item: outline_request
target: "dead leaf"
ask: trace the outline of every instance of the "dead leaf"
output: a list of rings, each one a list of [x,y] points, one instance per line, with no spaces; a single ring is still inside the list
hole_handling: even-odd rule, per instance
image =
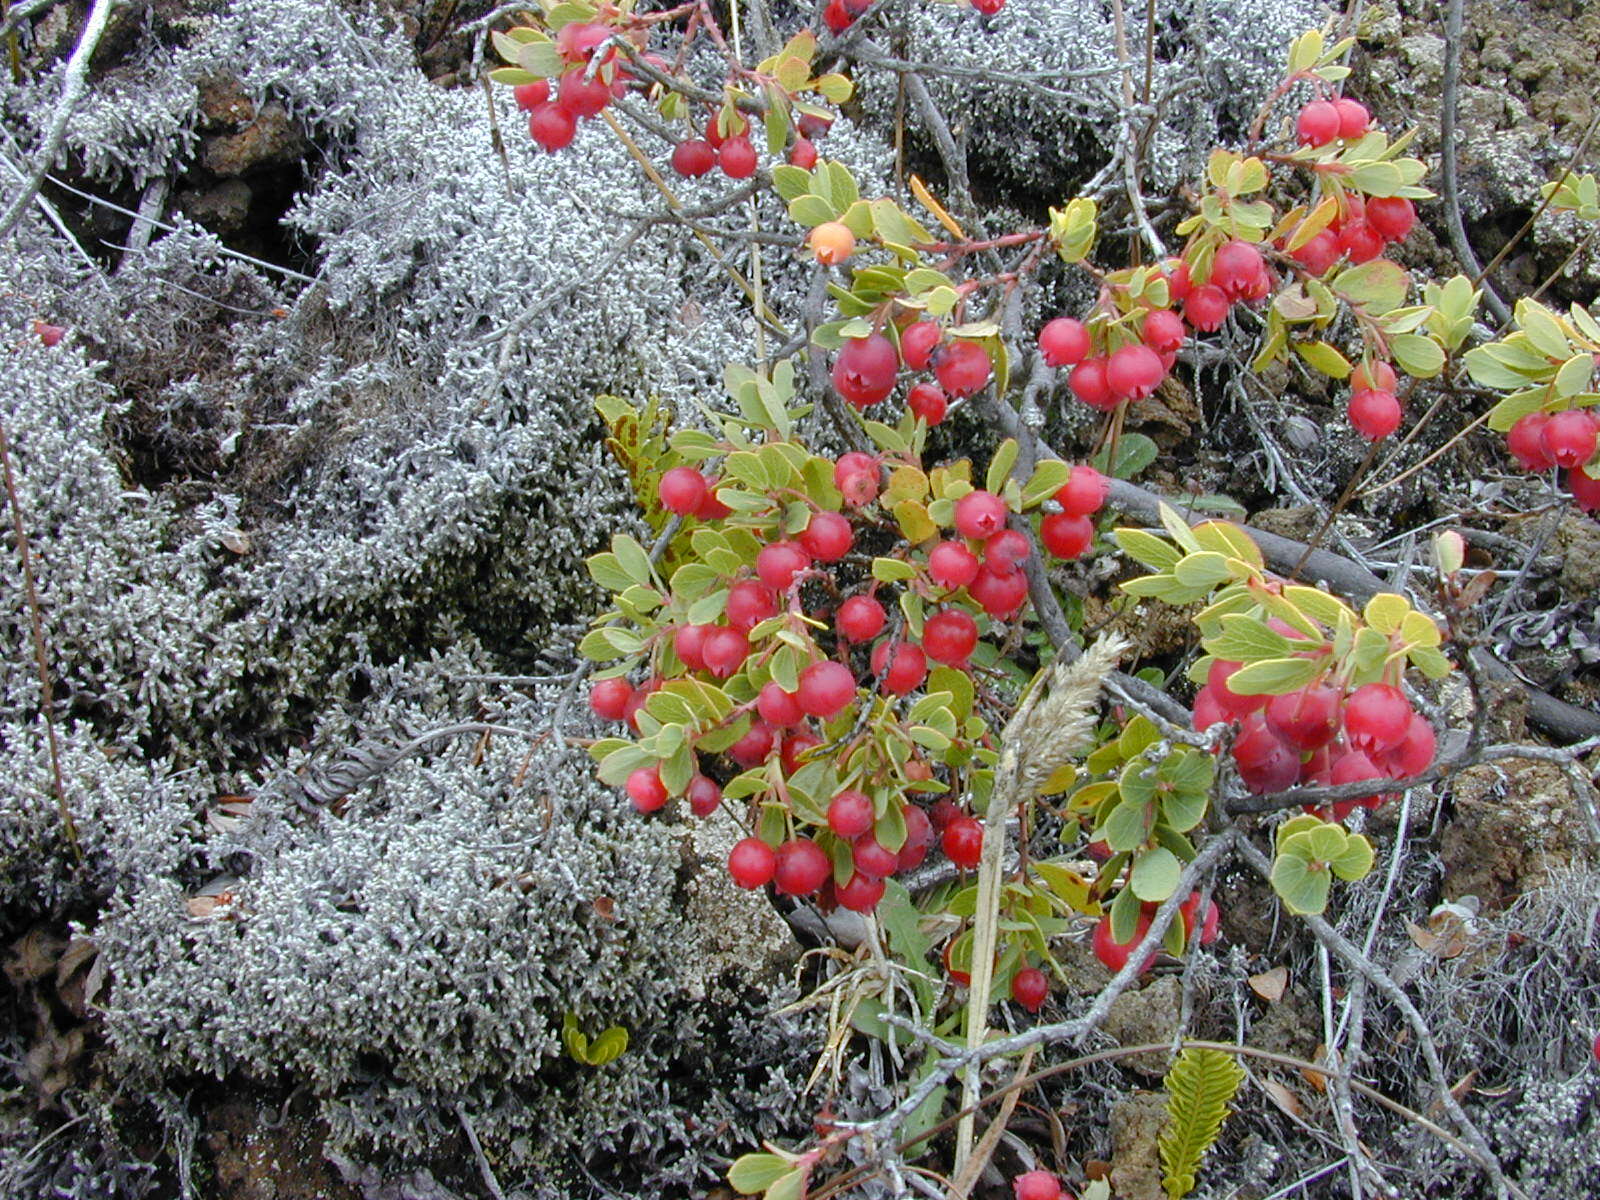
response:
[[[1295,1093],[1285,1085],[1275,1080],[1267,1079],[1262,1082],[1263,1089],[1275,1105],[1289,1117],[1299,1120],[1304,1109]]]
[[[1282,999],[1289,981],[1289,973],[1286,967],[1281,966],[1249,977],[1248,982],[1253,991],[1260,997],[1270,1003],[1276,1003]]]
[[[1326,1091],[1327,1078],[1323,1073],[1305,1068],[1299,1068],[1299,1072],[1303,1079],[1318,1092],[1322,1093]],[[1313,1058],[1319,1061],[1326,1057],[1327,1049],[1325,1045],[1319,1044]]]
[[[1090,1181],[1107,1179],[1112,1169],[1112,1163],[1104,1160],[1093,1159],[1084,1161],[1083,1167],[1085,1175]]]
[[[244,555],[250,553],[253,547],[252,540],[248,534],[238,529],[229,529],[220,532],[218,536],[223,546],[231,552],[237,555]]]

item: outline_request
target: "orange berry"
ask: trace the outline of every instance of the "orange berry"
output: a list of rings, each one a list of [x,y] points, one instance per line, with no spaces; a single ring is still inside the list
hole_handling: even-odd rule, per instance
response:
[[[818,261],[826,265],[835,265],[848,259],[855,249],[855,238],[849,228],[841,222],[829,221],[815,227],[809,237],[809,243]]]

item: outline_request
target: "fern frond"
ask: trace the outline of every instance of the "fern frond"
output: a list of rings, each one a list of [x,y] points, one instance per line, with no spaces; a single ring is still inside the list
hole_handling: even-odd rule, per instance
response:
[[[1197,1171],[1204,1155],[1217,1138],[1224,1120],[1230,1113],[1229,1105],[1245,1075],[1233,1056],[1220,1050],[1190,1048],[1182,1051],[1163,1080],[1168,1094],[1168,1122],[1158,1141],[1164,1174],[1163,1185],[1170,1200],[1179,1200],[1194,1188]]]

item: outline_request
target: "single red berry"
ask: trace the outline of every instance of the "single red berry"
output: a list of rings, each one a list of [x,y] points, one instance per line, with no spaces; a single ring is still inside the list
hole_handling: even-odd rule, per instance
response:
[[[775,730],[763,721],[755,721],[747,733],[727,749],[728,756],[741,766],[750,767],[765,762],[770,755],[776,743]]]
[[[603,23],[572,22],[562,27],[556,36],[555,45],[560,56],[569,62],[583,62],[591,58],[596,48],[611,36],[611,29]]]
[[[795,693],[786,692],[777,681],[771,681],[763,686],[757,697],[756,710],[764,721],[777,728],[785,728],[798,724],[806,715]]]
[[[1291,257],[1314,276],[1321,277],[1338,261],[1343,252],[1338,235],[1325,228],[1312,237],[1302,246],[1291,252]]]
[[[856,871],[871,878],[882,879],[896,873],[898,862],[897,853],[882,846],[871,833],[860,835],[852,844],[853,861]]]
[[[1110,411],[1116,407],[1118,400],[1113,394],[1109,385],[1106,372],[1107,362],[1106,358],[1086,358],[1073,368],[1068,378],[1068,386],[1076,398],[1093,408],[1103,411]]]
[[[837,561],[850,551],[853,543],[853,531],[849,520],[840,514],[829,511],[817,511],[812,514],[806,528],[796,537],[801,546],[816,561],[828,563]]]
[[[746,838],[736,843],[730,853],[728,861],[729,872],[737,886],[749,890],[762,887],[773,879],[777,864],[776,855],[772,848],[758,838]]]
[[[1594,456],[1600,431],[1595,419],[1585,410],[1573,409],[1551,414],[1541,430],[1541,446],[1557,466],[1568,468],[1585,467]]]
[[[1209,900],[1203,919],[1200,923],[1199,943],[1204,947],[1211,944],[1217,939],[1220,921],[1220,911],[1215,901]],[[1184,925],[1186,939],[1193,939],[1195,935],[1196,916],[1199,905],[1200,892],[1192,892],[1179,908]]]
[[[886,612],[878,601],[869,596],[859,595],[848,598],[840,605],[835,615],[835,628],[841,638],[850,642],[865,642],[876,636],[883,628],[886,622]]]
[[[896,869],[900,872],[908,871],[921,864],[934,840],[934,835],[931,820],[919,806],[907,802],[901,814],[907,830],[906,838],[896,856]]]
[[[1025,574],[1020,571],[998,571],[985,563],[968,587],[969,595],[993,618],[1009,621],[1020,609],[1028,597],[1028,582]]]
[[[553,103],[548,102],[536,107],[529,115],[529,131],[531,138],[548,153],[553,153],[569,145],[576,135],[576,119],[571,113]]]
[[[893,390],[899,359],[892,343],[882,334],[874,333],[865,337],[848,339],[839,351],[832,369],[832,383],[842,398],[858,408],[865,408],[884,399]]]
[[[1373,197],[1366,202],[1366,219],[1369,226],[1388,242],[1396,242],[1404,239],[1414,227],[1416,219],[1415,209],[1411,199],[1404,197]]]
[[[706,122],[703,135],[706,141],[715,149],[720,149],[724,142],[725,137],[720,128],[720,121],[718,115],[714,115]]]
[[[715,494],[716,483],[708,481],[705,497],[701,504],[694,513],[695,517],[703,521],[710,521],[719,520],[730,515],[732,510],[721,502]]]
[[[1297,138],[1303,144],[1313,146],[1323,146],[1339,136],[1341,125],[1341,114],[1332,102],[1317,100],[1306,105],[1301,111],[1297,120]]]
[[[1369,755],[1359,750],[1349,750],[1332,762],[1327,781],[1334,786],[1388,778],[1387,773],[1376,764]],[[1380,795],[1363,798],[1335,801],[1331,807],[1336,820],[1344,820],[1357,806],[1375,809],[1380,805],[1385,797]]]
[[[940,385],[949,397],[958,399],[975,393],[987,383],[992,372],[988,355],[982,346],[973,341],[956,341],[944,347],[934,355],[934,371]]]
[[[828,659],[807,666],[800,673],[796,697],[801,708],[810,715],[828,720],[843,711],[856,696],[856,681],[850,670],[840,663]]]
[[[1398,688],[1382,683],[1372,683],[1358,688],[1346,699],[1344,716],[1345,730],[1352,746],[1358,749],[1388,750],[1401,742],[1409,732],[1413,709],[1403,693]]]
[[[31,326],[32,331],[45,347],[54,347],[60,343],[66,332],[66,328],[48,323],[40,319],[34,319]]]
[[[1107,362],[1106,376],[1108,386],[1113,396],[1136,400],[1150,395],[1167,373],[1157,353],[1142,343],[1134,343],[1120,348],[1111,355]]]
[[[650,695],[660,689],[664,681],[658,677],[652,677],[633,691],[626,703],[623,713],[623,719],[634,732],[639,732],[638,714],[644,707]]]
[[[840,837],[853,840],[872,829],[875,819],[874,804],[868,796],[857,790],[849,789],[839,793],[830,802],[826,816],[828,827]]]
[[[716,165],[717,157],[716,150],[706,140],[697,138],[683,141],[675,147],[671,156],[671,165],[678,174],[692,178],[705,175]]]
[[[1368,390],[1353,393],[1348,403],[1347,412],[1352,426],[1367,440],[1376,442],[1393,434],[1400,424],[1402,413],[1401,407],[1395,396],[1390,392]]]
[[[802,112],[798,114],[797,127],[800,135],[815,140],[827,134],[834,119],[831,115],[821,115],[811,112]]]
[[[758,160],[757,153],[748,137],[743,135],[738,135],[725,140],[719,151],[719,163],[724,174],[730,178],[737,179],[750,178],[755,172]]]
[[[717,627],[707,633],[702,644],[702,656],[708,671],[717,678],[727,678],[736,673],[748,657],[749,645],[745,632],[731,627]]]
[[[1350,385],[1353,391],[1372,390],[1396,392],[1398,380],[1395,372],[1389,363],[1375,359],[1364,360],[1355,367],[1350,377]]]
[[[1060,1200],[1062,1193],[1061,1185],[1055,1175],[1042,1169],[1028,1172],[1016,1177],[1012,1180],[1015,1200]],[[1013,986],[1013,991],[1019,1002],[1033,1012],[1037,1011],[1048,991],[1048,983],[1036,968],[1026,968],[1039,978],[1036,984],[1030,983],[1029,987],[1042,989],[1038,1003],[1030,1005],[1021,995],[1017,995],[1015,980]],[[1019,972],[1019,980],[1025,972]]]
[[[1549,415],[1542,413],[1529,413],[1520,418],[1509,430],[1507,436],[1507,448],[1524,470],[1539,472],[1550,469],[1556,464],[1543,442],[1543,431],[1549,420]]]
[[[1209,284],[1218,288],[1230,299],[1237,300],[1245,297],[1252,287],[1265,272],[1265,266],[1260,251],[1253,243],[1235,239],[1220,245],[1215,252]]]
[[[1091,341],[1087,330],[1081,322],[1069,317],[1058,317],[1045,324],[1038,335],[1038,344],[1045,362],[1052,367],[1072,366],[1081,362],[1088,354],[1091,348]]]
[[[1264,707],[1270,697],[1260,694],[1241,694],[1233,692],[1228,685],[1228,679],[1242,667],[1242,663],[1214,658],[1208,670],[1207,687],[1211,688],[1217,701],[1230,718],[1239,720]]]
[[[548,101],[550,92],[549,81],[541,79],[534,82],[515,87],[513,93],[517,108],[530,113],[539,105]]]
[[[661,779],[658,766],[639,767],[629,775],[626,782],[626,790],[635,808],[642,813],[649,813],[658,810],[666,804],[669,794]]]
[[[1167,278],[1170,298],[1179,304],[1186,300],[1192,289],[1192,284],[1189,265],[1186,260],[1179,258],[1167,261],[1164,271]]]
[[[954,541],[945,541],[937,544],[929,554],[928,573],[933,582],[939,586],[952,591],[958,588],[969,585],[977,576],[980,565],[976,556],[962,543]]]
[[[809,751],[822,744],[821,739],[807,729],[802,729],[783,737],[780,747],[780,764],[786,776],[793,775],[804,762]]]
[[[658,485],[658,496],[662,504],[668,511],[685,516],[695,513],[706,498],[706,480],[699,470],[688,466],[681,466],[670,469],[663,474]]]
[[[909,642],[897,641],[893,643],[893,659],[889,658],[891,642],[885,639],[876,645],[869,660],[874,679],[881,678],[883,691],[904,695],[921,685],[927,675],[926,658],[921,648]]]
[[[1094,522],[1085,516],[1062,513],[1047,515],[1042,519],[1039,532],[1041,541],[1049,552],[1059,558],[1071,560],[1081,557],[1092,545],[1095,533]]]
[[[818,153],[813,143],[805,137],[798,137],[789,152],[789,163],[802,169],[809,170],[815,166],[818,160]]]
[[[929,617],[925,623],[922,643],[926,656],[936,662],[953,666],[965,663],[975,648],[978,638],[977,624],[969,614],[959,609],[947,609]]]
[[[1007,515],[1006,502],[1000,497],[990,492],[980,489],[969,492],[956,501],[954,513],[954,526],[961,536],[977,540],[986,540],[1005,526]]]
[[[1093,951],[1107,970],[1114,974],[1120,972],[1127,963],[1134,948],[1144,939],[1149,930],[1150,920],[1148,915],[1141,913],[1133,933],[1125,944],[1115,941],[1112,931],[1110,913],[1106,913],[1095,927],[1092,942]],[[1139,968],[1141,973],[1148,968],[1154,956],[1153,950]]]
[[[1600,511],[1600,468],[1593,475],[1582,468],[1573,468],[1567,473],[1566,484],[1576,503],[1586,512]]]
[[[591,118],[602,112],[612,99],[610,87],[597,76],[586,80],[584,68],[574,68],[563,76],[558,87],[556,104],[576,118]]]
[[[957,939],[953,939],[946,943],[941,953],[941,961],[952,982],[959,986],[964,987],[970,986],[971,980],[969,971],[963,970],[954,962],[954,952]],[[968,944],[968,954],[964,957],[970,960],[970,938]]]
[[[907,409],[917,418],[923,421],[930,427],[940,424],[946,416],[947,408],[947,401],[943,392],[935,383],[923,382],[913,387],[907,397]]]
[[[882,879],[875,879],[857,871],[846,884],[836,889],[835,894],[838,903],[843,907],[853,911],[865,913],[873,911],[881,900],[885,892],[885,885]]]
[[[598,681],[591,687],[590,704],[594,712],[603,719],[614,721],[622,720],[634,692],[632,685],[624,678],[614,677]]]
[[[1049,994],[1049,982],[1042,971],[1034,967],[1025,967],[1018,970],[1013,977],[1011,990],[1013,998],[1030,1013],[1037,1013],[1042,1007]],[[1024,1194],[1019,1187],[1018,1196]]]
[[[1381,256],[1385,243],[1381,235],[1362,217],[1344,222],[1339,233],[1340,248],[1352,263],[1359,265],[1372,261]]]
[[[1243,719],[1240,733],[1234,742],[1233,756],[1241,778],[1250,792],[1260,794],[1281,791],[1298,782],[1301,764],[1299,754],[1283,743],[1267,725],[1261,714],[1252,713]]]
[[[1142,325],[1142,339],[1145,345],[1157,353],[1167,353],[1180,349],[1187,335],[1187,330],[1181,317],[1172,311],[1164,309],[1154,309],[1147,314]]]
[[[853,23],[853,19],[845,8],[842,0],[830,0],[824,10],[824,21],[831,33],[839,35]]]
[[[811,566],[811,555],[799,542],[785,540],[771,543],[761,549],[756,560],[756,570],[761,582],[774,591],[781,593],[787,591],[793,584],[796,577]]]
[[[778,602],[775,593],[758,581],[746,580],[735,584],[730,588],[726,606],[726,612],[730,626],[741,633],[746,633],[757,624],[776,615],[778,610]]]
[[[918,321],[905,328],[900,334],[901,354],[906,366],[915,370],[925,370],[930,364],[934,350],[938,347],[944,333],[939,325],[930,321]]]
[[[1217,699],[1215,690],[1208,686],[1204,686],[1197,692],[1192,708],[1192,728],[1197,732],[1203,732],[1218,723],[1228,723],[1232,718]]]
[[[1263,711],[1267,725],[1279,739],[1292,748],[1303,753],[1327,744],[1337,733],[1341,697],[1335,689],[1324,684],[1318,684],[1292,692],[1271,697]]]
[[[1092,466],[1073,465],[1068,481],[1055,493],[1054,498],[1066,515],[1088,516],[1097,512],[1103,507],[1109,492],[1109,480]]]
[[[686,790],[686,794],[691,812],[696,816],[703,818],[711,815],[720,805],[722,798],[722,790],[715,781],[701,773],[696,773],[692,777]]]
[[[1404,739],[1389,752],[1384,764],[1395,778],[1412,778],[1421,774],[1432,765],[1437,747],[1436,735],[1429,721],[1421,713],[1413,713]]]
[[[856,243],[854,234],[850,227],[839,221],[828,221],[815,226],[807,238],[807,242],[817,262],[826,265],[836,265],[848,260],[855,251]]]
[[[834,469],[834,483],[848,505],[859,507],[871,502],[878,494],[881,473],[879,459],[862,452],[847,452],[838,459]]]
[[[972,7],[981,14],[988,16],[996,15],[1004,6],[1006,0],[970,0]]]
[[[1221,327],[1227,316],[1230,306],[1229,299],[1222,289],[1212,284],[1206,284],[1192,288],[1184,307],[1184,318],[1191,327],[1202,332],[1213,332]]]
[[[1025,534],[1016,529],[1004,528],[988,539],[984,546],[984,564],[997,573],[1007,574],[1017,571],[1032,553],[1032,545]]]
[[[1338,136],[1342,139],[1351,140],[1362,137],[1368,130],[1371,115],[1365,106],[1351,98],[1342,97],[1332,102],[1339,116]]]
[[[941,845],[947,857],[959,868],[968,870],[976,868],[981,858],[984,831],[981,823],[973,817],[961,817],[947,825],[941,836]]]

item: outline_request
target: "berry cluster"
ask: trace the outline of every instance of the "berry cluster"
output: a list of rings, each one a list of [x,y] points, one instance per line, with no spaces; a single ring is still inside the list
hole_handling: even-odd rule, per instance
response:
[[[837,36],[846,30],[871,7],[872,0],[830,0],[824,9],[823,18],[828,30]],[[969,0],[973,8],[984,15],[996,15],[1004,6],[1005,0]]]
[[[1600,446],[1600,416],[1590,409],[1575,408],[1553,413],[1535,412],[1519,418],[1507,433],[1507,449],[1525,470],[1540,472],[1560,467],[1567,471],[1566,485],[1577,503],[1586,511],[1600,510],[1600,464],[1593,461]]]
[[[939,424],[948,413],[949,402],[975,395],[989,382],[992,373],[989,354],[978,341],[957,338],[946,341],[943,329],[933,321],[917,320],[896,331],[900,349],[882,331],[847,340],[837,354],[830,374],[835,391],[848,403],[861,410],[887,398],[894,390],[901,362],[912,371],[932,370],[934,382],[923,381],[912,387],[906,401],[912,412],[931,426]],[[853,235],[840,223],[820,224],[811,235],[814,252],[822,262],[841,262],[853,249]]]
[[[1158,904],[1145,902],[1141,907],[1133,932],[1124,940],[1119,941],[1114,933],[1112,913],[1105,914],[1094,928],[1091,944],[1096,957],[1113,974],[1122,971],[1133,951],[1145,939]],[[1203,918],[1199,919],[1199,944],[1204,946],[1213,944],[1219,935],[1220,911],[1215,901],[1208,901]],[[1199,892],[1194,892],[1180,905],[1179,912],[1186,943],[1195,938],[1200,899]],[[1140,973],[1147,971],[1155,959],[1153,950],[1140,965]]]
[[[613,100],[625,94],[632,77],[617,61],[617,50],[608,44],[615,31],[602,23],[572,22],[560,28],[554,44],[565,66],[553,89],[550,79],[543,79],[515,86],[514,95],[517,106],[528,114],[529,136],[549,154],[569,146],[576,136],[578,122],[598,116]],[[604,45],[599,64],[590,63]]]
[[[1193,725],[1202,731],[1221,721],[1239,725],[1232,747],[1233,760],[1248,789],[1258,794],[1281,791],[1297,784],[1336,785],[1381,779],[1407,779],[1421,774],[1434,760],[1437,736],[1427,719],[1415,711],[1403,691],[1389,683],[1374,682],[1346,691],[1333,677],[1324,677],[1302,688],[1279,695],[1240,695],[1229,688],[1228,681],[1242,664],[1215,659],[1193,705]],[[1306,810],[1341,821],[1357,807],[1376,808],[1385,797],[1377,796],[1334,803],[1329,811]],[[1278,623],[1273,627],[1286,636],[1297,636],[1289,626]]]

